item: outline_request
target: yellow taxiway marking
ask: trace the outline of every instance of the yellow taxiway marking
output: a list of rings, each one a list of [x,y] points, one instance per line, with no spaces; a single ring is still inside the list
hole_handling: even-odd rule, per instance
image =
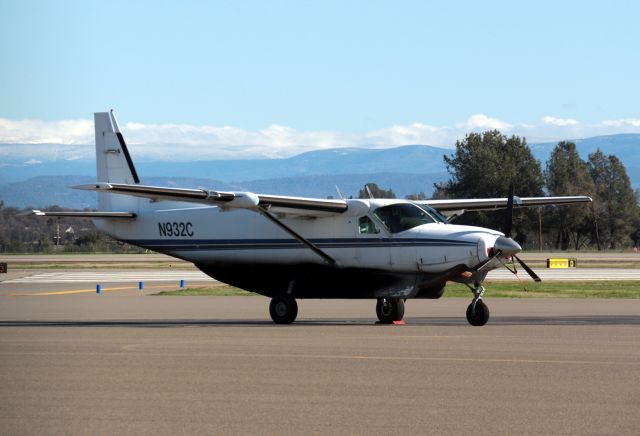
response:
[[[71,294],[92,293],[97,293],[95,288],[91,289],[73,290],[58,291],[39,293],[8,294],[6,296],[40,296],[63,295]],[[120,291],[125,290],[138,289],[138,286],[129,286],[125,287],[103,288],[102,287],[101,292],[114,291]],[[176,289],[176,285],[158,285],[154,286],[145,287],[145,289],[172,288]]]

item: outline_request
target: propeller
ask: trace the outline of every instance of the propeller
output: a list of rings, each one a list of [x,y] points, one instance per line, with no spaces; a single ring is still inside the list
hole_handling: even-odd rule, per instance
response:
[[[510,237],[513,221],[514,195],[514,184],[510,183],[509,189],[506,213],[505,212],[504,235],[506,236],[498,238],[495,245],[495,252],[500,252],[508,256],[512,256],[521,266],[535,282],[541,282],[540,277],[521,259],[514,253],[521,251],[520,246]]]
[[[491,255],[489,257],[472,268],[471,271],[478,271],[483,268],[487,264],[500,256],[506,258],[510,257],[516,260],[532,279],[536,282],[541,282],[540,277],[522,260],[515,254],[522,250],[521,246],[513,239],[510,237],[513,221],[513,212],[515,195],[514,194],[514,186],[512,182],[509,187],[507,206],[503,230],[504,236],[499,236],[496,240],[493,247]],[[502,264],[514,274],[518,272],[514,269],[512,269],[499,259]]]
[[[541,282],[540,278],[525,262],[515,255],[512,256],[518,261],[518,262],[522,267],[529,275],[535,282]]]

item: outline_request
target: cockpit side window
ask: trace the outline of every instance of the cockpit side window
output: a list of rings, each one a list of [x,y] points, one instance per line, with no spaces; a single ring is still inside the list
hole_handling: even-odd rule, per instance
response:
[[[398,233],[423,224],[436,223],[435,219],[424,210],[414,204],[408,203],[401,203],[380,207],[374,211],[374,216],[380,220],[389,230],[392,233]]]
[[[374,222],[367,216],[363,216],[359,218],[358,225],[358,229],[360,234],[378,234],[380,231],[376,226]]]

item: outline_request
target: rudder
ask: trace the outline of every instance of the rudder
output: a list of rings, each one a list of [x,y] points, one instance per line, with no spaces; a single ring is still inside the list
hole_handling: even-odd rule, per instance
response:
[[[96,157],[97,161],[97,173],[98,181],[102,182],[135,184],[140,183],[139,178],[123,137],[120,131],[113,111],[109,112],[94,113],[95,127]]]

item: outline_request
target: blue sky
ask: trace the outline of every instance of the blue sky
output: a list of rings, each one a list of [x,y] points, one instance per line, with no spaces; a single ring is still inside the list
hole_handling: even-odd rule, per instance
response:
[[[141,145],[140,152],[153,153],[154,149],[143,144],[184,144],[184,156],[223,157],[284,156],[309,149],[339,146],[391,146],[414,143],[450,146],[467,131],[494,128],[528,137],[530,142],[640,131],[640,25],[640,3],[629,1],[442,2],[416,1],[183,1],[0,1],[0,84],[0,143],[40,143],[79,144],[92,142],[92,112],[115,108],[128,138]],[[0,155],[42,153],[43,148],[17,150],[4,147]],[[84,151],[70,147],[66,155],[71,158]]]

